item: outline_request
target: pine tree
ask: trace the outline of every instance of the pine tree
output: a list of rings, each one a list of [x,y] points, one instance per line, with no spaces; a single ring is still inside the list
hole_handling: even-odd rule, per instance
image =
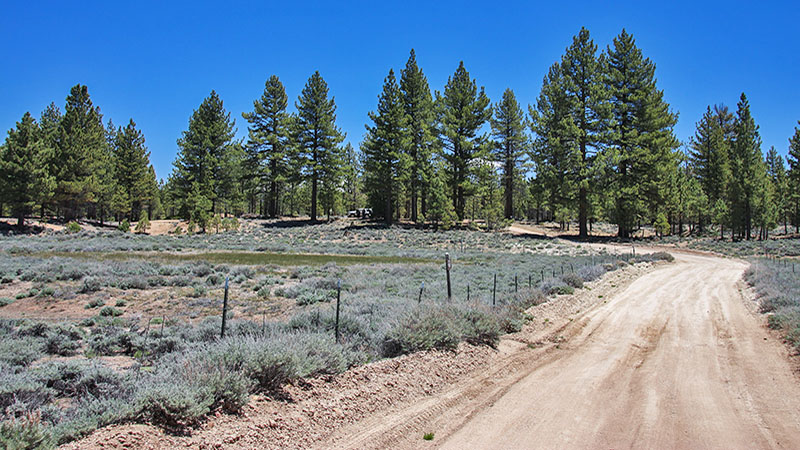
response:
[[[362,204],[362,199],[363,195],[361,185],[363,173],[363,165],[361,160],[361,156],[348,141],[344,149],[344,159],[345,163],[343,169],[345,196],[345,205],[348,210],[354,210]]]
[[[748,100],[742,92],[737,109],[731,153],[732,170],[731,195],[733,224],[737,229],[740,237],[750,240],[754,217],[756,200],[762,196],[766,172],[760,147],[761,141],[757,126],[751,114]]]
[[[693,170],[709,202],[709,207],[715,205],[717,200],[728,201],[727,195],[731,177],[730,168],[730,148],[729,131],[731,127],[731,116],[726,107],[717,105],[713,111],[709,106],[701,119],[696,125],[696,132],[690,143],[691,150],[690,157],[693,166]],[[702,227],[702,218],[700,218],[700,226]]]
[[[790,193],[788,189],[788,182],[786,168],[783,158],[778,153],[774,146],[771,146],[767,153],[765,161],[775,203],[776,212],[778,223],[782,222],[784,226],[784,233],[788,233],[789,201]]]
[[[54,179],[48,172],[45,159],[46,155],[39,126],[30,113],[26,112],[13,130],[9,130],[5,143],[0,154],[0,184],[2,188],[2,202],[11,206],[12,215],[17,218],[17,227],[24,227],[24,218],[32,212],[35,205],[48,197],[56,185]]]
[[[571,117],[579,153],[579,158],[575,181],[578,191],[578,214],[579,236],[583,238],[588,236],[588,220],[591,207],[589,201],[595,157],[600,151],[605,138],[604,133],[607,129],[611,112],[609,108],[608,91],[603,81],[604,63],[603,59],[596,56],[597,48],[586,29],[582,28],[563,57],[561,65],[563,77],[563,86],[568,102],[569,113]]]
[[[249,171],[245,176],[257,179],[268,184],[267,216],[272,217],[277,217],[279,213],[279,203],[280,184],[285,181],[289,133],[289,116],[286,112],[288,100],[284,87],[277,76],[273,75],[267,80],[262,96],[253,103],[254,107],[253,112],[243,113],[243,117],[251,124],[248,128],[249,138],[246,150]]]
[[[446,184],[443,179],[444,175],[444,168],[440,168],[434,172],[431,179],[430,190],[430,202],[428,212],[426,219],[432,222],[437,230],[440,226],[446,230],[452,227],[456,217],[455,211],[453,205],[452,200],[448,198]]]
[[[336,105],[333,97],[328,98],[329,90],[327,84],[317,70],[308,80],[296,104],[297,114],[294,120],[294,137],[298,148],[295,156],[305,176],[311,183],[311,194],[310,215],[311,221],[316,221],[318,213],[317,205],[319,186],[322,179],[327,180],[325,187],[332,193],[335,187],[338,170],[337,162],[341,159],[342,150],[338,145],[345,137],[336,125]]]
[[[115,194],[119,197],[126,198],[129,203],[124,209],[126,217],[131,221],[140,216],[140,212],[152,203],[153,189],[150,173],[149,151],[145,145],[145,139],[143,133],[136,128],[135,122],[131,119],[125,127],[120,127],[111,139],[114,143],[112,156],[114,167],[113,174],[117,190],[122,191]],[[113,203],[118,204],[118,200]]]
[[[677,116],[669,110],[669,106],[663,99],[663,92],[657,89],[655,77],[655,64],[643,56],[641,50],[637,48],[633,37],[624,30],[613,40],[613,48],[607,48],[606,78],[611,100],[613,127],[608,141],[610,145],[610,157],[616,169],[612,184],[614,207],[612,218],[619,228],[619,237],[628,238],[636,226],[648,217],[654,218],[658,206],[663,203],[669,173],[674,170],[676,162],[674,152],[679,144],[673,133],[673,128],[677,121]]]
[[[577,132],[569,112],[569,104],[560,63],[554,63],[544,78],[540,94],[535,108],[529,106],[529,113],[531,117],[531,130],[536,137],[531,150],[531,157],[536,167],[536,182],[540,187],[537,195],[545,195],[551,211],[554,216],[557,210],[559,218],[569,217],[568,211],[574,210],[577,195],[574,181],[579,177],[581,158],[577,142]],[[562,227],[567,225],[561,221]]]
[[[411,219],[416,224],[419,220],[420,209],[423,216],[427,214],[427,194],[433,169],[431,160],[435,145],[435,114],[432,96],[427,79],[417,64],[415,53],[412,49],[405,67],[401,73],[400,87],[402,94],[407,118],[406,133],[409,137],[409,142],[405,148],[409,158],[408,178],[408,191],[410,195]]]
[[[789,166],[788,176],[788,191],[790,195],[789,201],[796,233],[800,233],[800,128],[795,127],[794,135],[789,140],[789,149],[787,157],[787,162]]]
[[[57,173],[56,166],[56,158],[59,142],[59,130],[62,118],[61,110],[54,103],[50,103],[42,113],[39,122],[39,127],[41,131],[41,157],[45,172],[53,176]],[[46,214],[46,209],[51,206],[53,200],[54,186],[40,202],[41,206],[41,213],[42,219]]]
[[[188,129],[178,141],[179,153],[174,163],[174,180],[180,205],[181,214],[184,218],[205,216],[197,213],[197,208],[208,205],[208,216],[216,209],[217,203],[224,200],[234,176],[231,172],[234,130],[234,122],[224,108],[223,103],[214,90],[190,117]],[[194,222],[203,228],[205,223],[197,220]]]
[[[54,200],[67,220],[75,219],[92,203],[97,202],[97,195],[101,187],[101,175],[107,160],[105,154],[107,147],[100,109],[93,106],[86,86],[77,85],[72,88],[68,97],[64,115],[59,124],[57,146],[54,159],[54,176],[57,181],[54,193]]]
[[[514,201],[515,181],[521,159],[528,147],[528,139],[525,133],[525,129],[529,124],[527,118],[520,107],[512,90],[506,88],[501,101],[494,106],[494,116],[491,120],[492,134],[496,141],[494,147],[495,159],[501,163],[503,168],[503,181],[504,217],[509,220],[515,216]]]
[[[139,219],[135,228],[136,233],[146,234],[147,230],[150,226],[150,223],[147,211],[144,209],[142,209],[139,216]]]
[[[467,196],[472,195],[471,174],[471,164],[473,160],[485,158],[487,154],[485,135],[478,135],[479,130],[491,116],[490,102],[482,86],[479,91],[475,80],[471,79],[462,61],[453,76],[449,77],[443,95],[436,93],[436,99],[438,118],[438,132],[444,151],[444,158],[448,164],[448,179],[456,215],[459,221],[463,220]]]
[[[408,164],[406,151],[409,141],[406,132],[407,121],[402,94],[396,80],[394,73],[391,69],[385,80],[376,112],[369,112],[369,118],[374,122],[373,126],[366,125],[367,135],[361,148],[364,154],[365,188],[373,211],[388,224],[392,223],[396,211],[396,207]]]

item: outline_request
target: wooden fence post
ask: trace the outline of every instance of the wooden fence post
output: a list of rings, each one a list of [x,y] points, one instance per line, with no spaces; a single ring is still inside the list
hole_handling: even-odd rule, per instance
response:
[[[335,339],[336,343],[339,343],[339,326],[340,310],[341,288],[341,278],[337,282],[337,297],[336,306],[335,329]]]
[[[228,300],[229,290],[229,277],[226,277],[224,291],[223,309],[222,314],[222,318],[221,333],[219,337],[224,338],[225,334],[227,317]]]
[[[450,272],[451,268],[451,262],[449,253],[446,253],[445,258],[446,269],[447,287],[447,295],[448,301],[450,301],[452,297],[451,282]]]

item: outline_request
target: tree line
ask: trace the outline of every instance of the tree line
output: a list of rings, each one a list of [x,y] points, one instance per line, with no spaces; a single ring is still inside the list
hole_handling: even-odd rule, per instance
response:
[[[442,90],[432,90],[412,51],[398,75],[390,68],[358,149],[345,142],[345,135],[336,124],[336,103],[319,71],[309,78],[289,113],[289,99],[279,77],[271,75],[251,111],[241,114],[249,127],[247,139],[235,139],[235,122],[214,90],[195,110],[177,143],[179,151],[171,174],[165,183],[157,184],[143,136],[132,121],[125,127],[103,126],[99,108],[93,107],[85,86],[76,86],[70,92],[64,114],[52,103],[37,122],[28,112],[10,132],[2,149],[2,201],[20,221],[35,210],[67,219],[79,217],[103,219],[181,217],[204,230],[219,215],[249,215],[267,217],[308,214],[313,221],[367,205],[388,224],[400,220],[446,227],[466,219],[483,221],[490,229],[512,219],[555,220],[565,227],[576,221],[581,238],[589,235],[595,222],[606,221],[617,225],[619,237],[629,237],[646,225],[653,226],[658,234],[702,232],[711,225],[735,238],[765,237],[777,225],[800,227],[800,129],[795,128],[786,162],[773,147],[763,156],[759,131],[743,93],[734,113],[721,104],[708,107],[690,141],[683,146],[672,131],[678,119],[657,86],[654,63],[638,48],[632,35],[623,30],[604,50],[599,50],[587,30],[582,28],[544,77],[538,99],[524,110],[510,88],[494,104],[461,62]]]

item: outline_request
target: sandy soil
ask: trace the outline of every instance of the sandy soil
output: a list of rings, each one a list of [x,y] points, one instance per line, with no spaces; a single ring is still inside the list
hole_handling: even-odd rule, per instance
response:
[[[339,438],[340,448],[394,448],[497,449],[538,448],[800,448],[800,388],[787,360],[785,347],[770,337],[748,306],[741,277],[745,264],[739,261],[698,255],[676,254],[676,263],[660,267],[632,283],[625,290],[575,318],[560,334],[559,349],[534,359],[497,381],[472,378],[433,398],[385,416],[379,424],[367,424],[361,429],[353,428]],[[408,432],[389,440],[382,439],[382,426],[400,427],[422,416],[428,416]],[[435,432],[434,441],[425,442],[421,438],[423,432]],[[471,391],[460,402],[448,403],[466,391]]]

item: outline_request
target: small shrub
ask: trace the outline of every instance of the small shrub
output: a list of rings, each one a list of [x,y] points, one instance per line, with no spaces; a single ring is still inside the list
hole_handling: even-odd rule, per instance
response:
[[[42,288],[38,295],[41,297],[52,297],[55,293],[55,289],[49,286],[45,286],[47,287]]]
[[[105,317],[116,317],[122,315],[123,313],[122,311],[114,307],[110,306],[106,306],[100,310],[99,315]]]
[[[446,349],[451,350],[455,349],[461,337],[459,332],[451,321],[447,319],[442,309],[425,307],[417,307],[410,313],[399,319],[386,334],[382,346],[382,352],[385,357],[393,357],[422,350],[439,349]]]
[[[0,297],[0,307],[6,306],[14,302],[16,300],[11,298],[5,297]]]
[[[568,273],[561,276],[562,281],[572,288],[579,289],[583,287],[583,279],[578,275],[574,273]]]
[[[99,291],[101,288],[101,282],[96,278],[92,277],[88,277],[83,279],[83,283],[79,293],[89,293]]]
[[[105,305],[105,301],[103,299],[97,298],[93,298],[95,299],[91,299],[85,306],[85,309],[88,309],[100,307]]]
[[[423,439],[428,441],[432,441],[434,438],[434,433],[426,433],[423,435]]]
[[[66,227],[66,231],[69,233],[77,233],[81,231],[82,227],[76,222],[73,221],[68,223]]]
[[[185,428],[198,425],[203,417],[209,413],[214,400],[206,389],[173,380],[163,380],[154,382],[144,387],[138,392],[134,402],[134,408],[139,418],[173,431],[179,431]]]
[[[15,419],[4,421],[0,424],[0,447],[11,450],[44,450],[53,448],[55,443],[51,435],[41,423],[40,417],[30,414],[21,419]]]
[[[0,361],[12,366],[28,366],[34,361],[43,356],[41,339],[29,337],[18,339],[0,339]]]
[[[127,304],[126,300],[122,299],[119,299],[115,304],[116,307],[125,307]]]
[[[192,291],[189,295],[190,297],[197,298],[204,296],[207,292],[207,288],[205,286],[201,285],[194,285]]]
[[[126,233],[130,231],[130,225],[129,220],[125,219],[121,222],[120,222],[117,228],[120,231]]]

